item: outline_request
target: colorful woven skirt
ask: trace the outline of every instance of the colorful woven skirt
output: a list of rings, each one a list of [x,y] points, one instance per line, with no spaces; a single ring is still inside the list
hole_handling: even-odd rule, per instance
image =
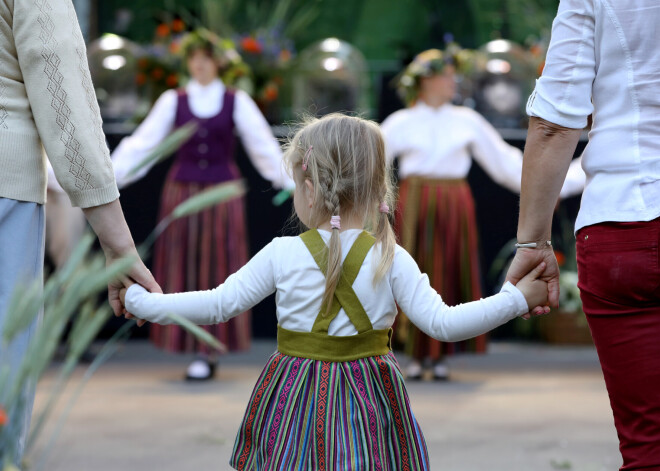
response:
[[[476,300],[481,298],[478,237],[474,200],[469,186],[465,180],[437,180],[413,177],[401,181],[399,192],[399,202],[396,214],[395,229],[402,245],[418,263],[420,270],[429,276],[430,284],[449,306]],[[409,322],[405,315],[399,315],[395,327],[396,339],[405,346],[406,353],[419,360],[429,357],[433,360],[461,351],[484,352],[486,348],[486,335],[458,343],[443,343],[429,337]]]
[[[155,278],[165,293],[212,289],[224,282],[227,277],[242,267],[248,260],[247,236],[244,199],[237,198],[173,222],[156,241],[153,268]],[[150,336],[155,345],[172,352],[207,352],[208,347],[198,342],[182,328],[176,325],[163,326],[152,324],[150,328]],[[250,346],[251,332],[250,314],[246,313],[224,323],[203,327],[231,350],[244,350]],[[170,214],[178,204],[213,185],[176,181],[172,179],[174,167],[168,175],[162,194],[160,213],[161,219]]]
[[[328,362],[289,356],[276,352],[271,356],[254,389],[235,443],[230,465],[240,471],[350,471],[417,471],[430,469],[425,441],[411,408],[401,372],[393,353],[346,362]]]

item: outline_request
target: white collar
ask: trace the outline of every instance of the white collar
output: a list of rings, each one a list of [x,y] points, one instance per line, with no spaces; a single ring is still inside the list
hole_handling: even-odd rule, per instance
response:
[[[203,85],[197,81],[193,79],[191,79],[186,86],[186,89],[189,94],[205,94],[214,92],[219,93],[224,93],[225,89],[225,85],[223,83],[220,79],[215,79],[207,85]]]
[[[418,100],[412,108],[429,113],[437,114],[449,110],[453,105],[449,102],[442,105],[436,108],[431,106],[427,104],[422,100]]]

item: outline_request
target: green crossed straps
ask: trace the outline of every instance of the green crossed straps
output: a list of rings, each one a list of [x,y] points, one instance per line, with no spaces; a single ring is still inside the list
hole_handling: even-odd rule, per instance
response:
[[[352,287],[367,254],[375,242],[375,238],[363,231],[358,237],[351,248],[342,266],[342,272],[339,279],[329,314],[325,316],[320,312],[317,317],[311,332],[327,333],[331,322],[338,314],[342,306],[359,334],[373,329],[373,327],[360,301],[356,295]],[[323,274],[327,275],[327,247],[317,230],[313,229],[304,233],[300,236],[315,260]]]
[[[387,354],[390,350],[391,329],[375,330],[352,286],[369,251],[375,242],[374,237],[363,231],[355,241],[342,265],[342,272],[335,293],[329,314],[324,316],[322,312],[318,313],[311,332],[293,332],[278,326],[278,349],[283,354],[325,361],[350,361],[360,358]],[[322,272],[327,274],[327,247],[317,230],[313,229],[304,233],[300,236]],[[358,335],[343,337],[328,335],[329,325],[338,314],[342,307],[358,332]]]

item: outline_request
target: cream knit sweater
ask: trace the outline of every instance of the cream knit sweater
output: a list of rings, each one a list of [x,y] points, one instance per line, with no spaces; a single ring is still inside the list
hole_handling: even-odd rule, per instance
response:
[[[117,198],[118,194],[108,150],[104,138],[99,110],[87,63],[85,45],[71,0],[0,0],[0,197],[43,204],[46,198],[46,170],[44,149],[51,162],[58,180],[75,206],[88,207],[109,203]]]

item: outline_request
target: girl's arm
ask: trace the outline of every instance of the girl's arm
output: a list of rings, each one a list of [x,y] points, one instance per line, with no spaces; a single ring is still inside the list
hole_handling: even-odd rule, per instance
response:
[[[235,125],[241,140],[251,161],[262,177],[272,182],[277,189],[292,189],[296,186],[284,169],[282,161],[282,152],[279,144],[273,135],[269,125],[254,101],[243,90],[237,90],[233,115]]]
[[[131,286],[125,294],[125,309],[137,318],[164,325],[173,323],[167,314],[172,313],[182,316],[199,325],[208,325],[224,322],[246,311],[275,291],[275,270],[276,240],[269,244],[256,255],[241,269],[227,278],[223,284],[212,290],[167,294],[150,293],[137,284]]]
[[[148,115],[132,135],[123,139],[112,154],[113,166],[118,187],[122,188],[144,177],[153,166],[155,162],[140,169],[137,173],[130,175],[132,169],[139,165],[162,140],[172,131],[175,122],[177,106],[177,90],[168,90],[161,95]]]
[[[505,284],[500,293],[481,300],[466,303],[456,306],[448,306],[431,286],[427,275],[420,272],[416,262],[404,249],[397,247],[391,273],[391,283],[395,300],[401,309],[413,323],[428,335],[440,341],[460,341],[485,333],[502,324],[529,311],[527,302],[521,291],[509,283]]]

